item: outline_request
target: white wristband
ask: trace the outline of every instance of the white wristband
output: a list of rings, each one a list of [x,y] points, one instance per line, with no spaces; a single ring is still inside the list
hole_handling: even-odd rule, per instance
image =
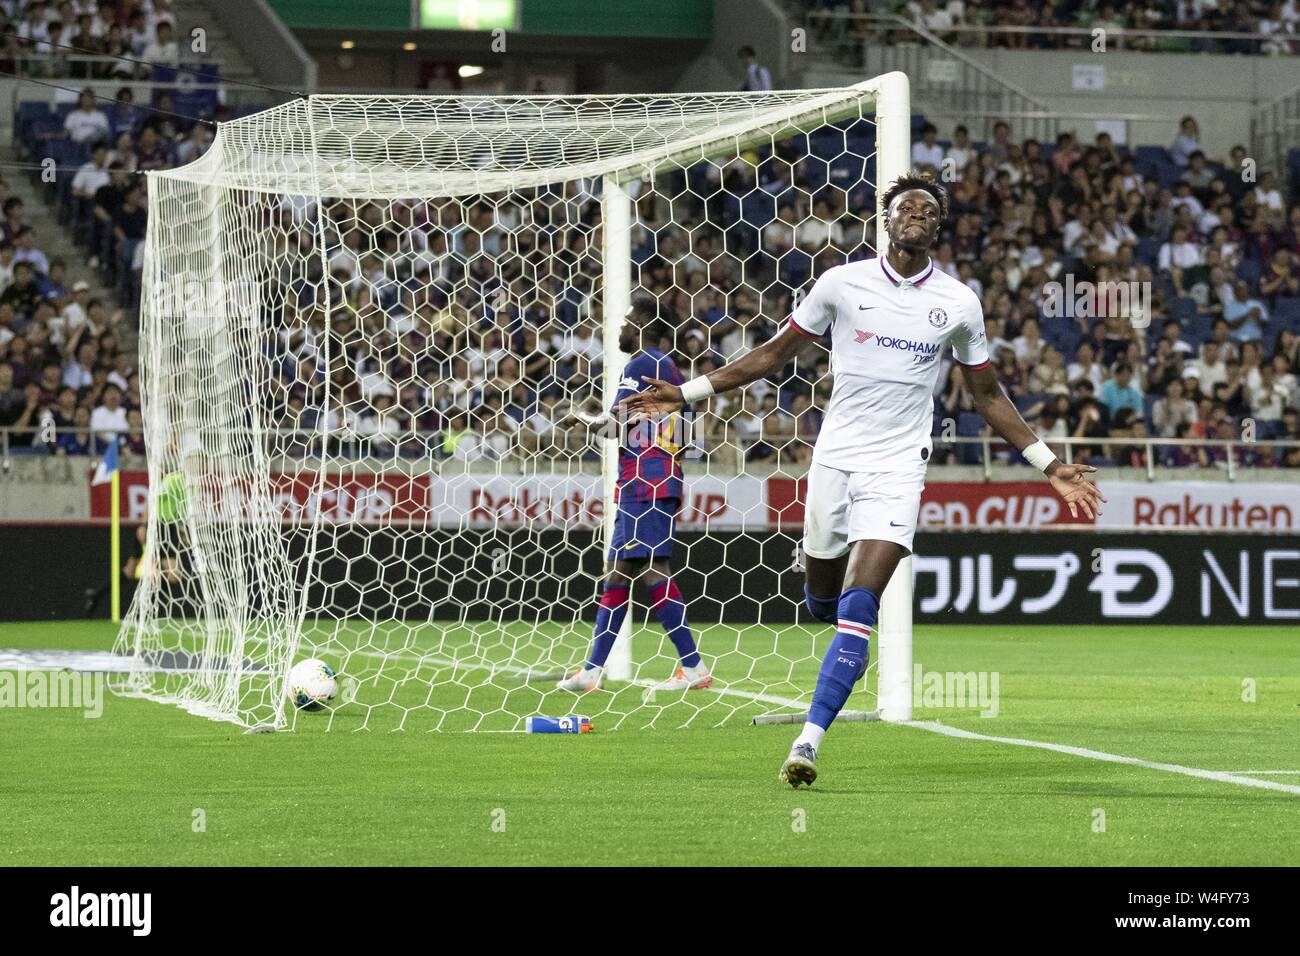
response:
[[[1022,450],[1021,454],[1031,465],[1044,472],[1050,464],[1056,460],[1056,456],[1043,440],[1039,440]]]
[[[716,394],[714,388],[707,376],[699,376],[684,383],[680,386],[683,402],[692,403]]]

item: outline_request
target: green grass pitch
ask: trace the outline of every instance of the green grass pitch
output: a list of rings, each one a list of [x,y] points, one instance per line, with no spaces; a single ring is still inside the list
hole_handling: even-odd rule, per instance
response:
[[[324,734],[325,715],[300,715],[296,732],[253,735],[149,701],[109,697],[98,720],[69,709],[0,708],[0,862],[12,865],[434,864],[837,864],[1293,865],[1300,840],[1300,792],[1262,789],[1160,769],[880,723],[845,723],[832,728],[819,755],[820,779],[813,789],[794,791],[775,780],[795,727],[751,727],[740,709],[720,728],[700,719],[685,729],[629,729],[578,736],[372,730],[355,733],[344,715]],[[1099,628],[950,626],[917,628],[914,659],[928,672],[997,672],[1000,692],[997,717],[982,718],[976,708],[918,707],[915,718],[990,736],[1056,744],[1200,770],[1252,772],[1251,778],[1300,788],[1300,671],[1294,633],[1265,627],[1179,628],[1143,624]],[[111,648],[115,630],[104,622],[0,624],[0,648]],[[810,686],[816,664],[790,676]],[[856,692],[849,708],[872,707],[869,696]]]

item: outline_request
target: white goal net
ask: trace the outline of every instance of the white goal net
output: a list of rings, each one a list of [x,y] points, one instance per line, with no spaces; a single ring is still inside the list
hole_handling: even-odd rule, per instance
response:
[[[832,631],[804,611],[798,554],[804,474],[831,383],[828,351],[816,341],[779,377],[695,409],[672,570],[693,635],[715,681],[703,691],[646,693],[677,667],[677,653],[639,584],[602,691],[575,696],[554,683],[587,658],[610,534],[617,443],[561,424],[569,413],[608,409],[626,360],[617,333],[633,300],[652,300],[666,324],[660,345],[687,377],[704,373],[774,334],[815,276],[837,263],[872,255],[882,234],[876,189],[906,169],[910,121],[906,77],[894,73],[851,88],[760,93],[567,97],[312,96],[222,126],[211,151],[191,166],[150,174],[140,349],[150,487],[144,569],[116,648],[134,661],[118,689],[247,726],[522,731],[527,716],[586,714],[597,729],[702,726],[804,714]],[[873,642],[884,717],[910,718],[910,561],[886,594],[881,641]],[[340,674],[344,691],[329,709],[307,716],[284,699],[288,668],[304,658],[320,658]],[[874,672],[848,703],[853,711],[877,711]]]

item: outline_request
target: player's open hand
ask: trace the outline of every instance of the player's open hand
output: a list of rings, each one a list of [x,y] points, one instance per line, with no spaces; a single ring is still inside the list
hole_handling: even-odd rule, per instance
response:
[[[1090,465],[1057,463],[1050,471],[1048,478],[1053,487],[1065,501],[1072,517],[1078,517],[1080,508],[1088,518],[1092,519],[1101,514],[1100,505],[1106,501],[1099,488],[1091,481],[1083,476],[1087,473],[1096,472],[1096,468]]]
[[[668,382],[644,375],[642,379],[649,387],[645,390],[622,399],[618,404],[631,418],[654,417],[671,413],[680,409],[684,403],[680,388]]]

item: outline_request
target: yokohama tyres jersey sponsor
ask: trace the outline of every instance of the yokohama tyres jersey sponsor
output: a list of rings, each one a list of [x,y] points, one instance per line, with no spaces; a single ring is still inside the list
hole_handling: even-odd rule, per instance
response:
[[[972,290],[930,264],[910,279],[901,278],[882,257],[838,266],[823,273],[789,319],[798,330],[814,337],[830,332],[833,392],[814,452],[814,462],[850,472],[924,472],[931,448],[933,393],[945,347],[964,365],[979,367],[989,363],[980,302]]]
[[[684,419],[679,413],[658,419],[639,422],[625,426],[619,452],[616,502],[643,502],[665,498],[681,499],[683,495],[683,474],[679,461],[684,441]],[[649,349],[634,355],[625,367],[615,402],[649,387],[642,377],[654,377],[680,386],[684,379],[673,360],[657,349]]]

